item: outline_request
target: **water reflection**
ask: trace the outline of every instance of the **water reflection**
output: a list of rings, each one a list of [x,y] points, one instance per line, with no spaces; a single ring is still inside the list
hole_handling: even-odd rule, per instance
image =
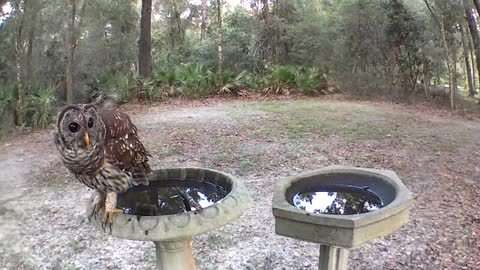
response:
[[[226,196],[228,192],[223,187],[206,181],[190,180],[169,180],[167,181],[151,181],[149,186],[137,186],[130,189],[126,192],[118,195],[117,207],[123,209],[125,214],[139,215],[144,216],[168,215],[197,210],[194,206],[189,205],[174,187],[180,188],[187,194],[193,198],[202,208],[208,207]]]
[[[383,207],[383,203],[380,197],[366,187],[362,187],[339,185],[326,189],[319,189],[311,191],[298,193],[294,196],[293,201],[294,206],[305,211],[318,214],[330,214],[347,215],[371,212]]]

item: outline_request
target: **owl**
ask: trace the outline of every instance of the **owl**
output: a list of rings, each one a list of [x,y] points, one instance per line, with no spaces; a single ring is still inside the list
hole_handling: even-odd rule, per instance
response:
[[[101,110],[91,104],[70,105],[58,113],[54,136],[56,146],[64,165],[71,171],[80,182],[97,191],[99,195],[94,198],[91,216],[99,213],[100,209],[105,208],[103,219],[103,224],[112,224],[115,214],[124,212],[116,208],[117,194],[125,191],[132,186],[141,184],[148,185],[148,178],[151,172],[149,162],[149,153],[141,142],[136,127],[132,122],[127,114],[113,110]]]

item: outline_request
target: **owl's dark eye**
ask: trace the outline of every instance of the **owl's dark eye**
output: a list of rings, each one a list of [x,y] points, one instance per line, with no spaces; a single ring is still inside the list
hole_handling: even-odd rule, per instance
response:
[[[94,125],[94,123],[93,118],[89,118],[88,123],[88,128],[92,128]]]
[[[78,123],[73,122],[69,124],[68,129],[73,133],[75,133],[79,131],[80,127]]]

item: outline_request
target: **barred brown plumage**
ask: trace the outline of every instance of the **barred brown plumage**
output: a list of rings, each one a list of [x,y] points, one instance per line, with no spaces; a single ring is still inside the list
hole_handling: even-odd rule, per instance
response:
[[[130,186],[142,184],[148,185],[148,177],[151,171],[148,161],[150,155],[140,140],[137,129],[127,114],[121,112],[110,110],[101,111],[91,104],[70,105],[59,113],[54,134],[56,145],[64,164],[77,178],[81,182],[100,193],[99,205],[95,205],[94,210],[96,215],[104,203],[103,198],[117,198],[111,195],[105,196],[109,193],[118,193],[126,191]],[[111,222],[110,214],[119,211],[116,209],[106,209],[105,213],[104,222]],[[115,207],[116,202],[112,201],[106,204]]]

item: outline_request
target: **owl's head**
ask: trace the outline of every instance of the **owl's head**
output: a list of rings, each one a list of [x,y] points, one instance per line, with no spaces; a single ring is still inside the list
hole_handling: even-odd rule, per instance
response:
[[[105,138],[105,126],[97,109],[94,105],[88,104],[82,104],[78,105],[74,105],[68,106],[58,113],[57,124],[56,126],[57,132],[61,139],[63,144],[68,148],[81,149],[89,149],[93,146],[102,144]]]

